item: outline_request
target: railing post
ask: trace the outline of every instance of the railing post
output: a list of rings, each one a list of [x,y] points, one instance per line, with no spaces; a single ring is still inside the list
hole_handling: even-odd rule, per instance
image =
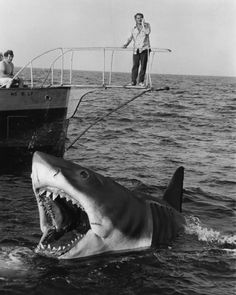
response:
[[[73,65],[73,57],[74,51],[72,51],[71,54],[70,70],[70,86],[72,83],[72,71],[73,67],[72,69]]]
[[[148,86],[151,87],[151,83],[150,72],[150,54],[151,54],[148,48],[148,58],[147,56],[148,62]]]
[[[30,69],[31,81],[31,88],[33,88],[33,83],[34,85],[33,80],[33,66],[31,61],[30,65]]]
[[[61,48],[62,55],[61,62],[61,85],[63,85],[63,80],[64,66],[64,55],[63,48]]]
[[[105,86],[105,57],[106,55],[105,50],[107,49],[103,48],[103,54],[104,52],[103,61],[103,70],[102,81],[102,85]]]
[[[151,61],[149,67],[149,71],[150,83],[150,87],[152,87],[151,72],[154,59],[155,52],[151,52],[152,57],[150,59]]]
[[[111,63],[109,77],[109,85],[111,85],[112,75],[113,62],[114,50],[112,50],[111,59]]]
[[[54,67],[52,64],[51,69],[51,85],[55,84],[54,83]]]

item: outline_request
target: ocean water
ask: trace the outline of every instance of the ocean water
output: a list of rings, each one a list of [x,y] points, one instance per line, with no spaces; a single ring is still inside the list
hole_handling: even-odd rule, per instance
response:
[[[153,83],[156,88],[170,86],[170,91],[149,92],[94,126],[84,135],[65,154],[65,158],[90,168],[104,175],[109,176],[130,189],[160,197],[177,167],[185,166],[183,213],[187,221],[186,232],[167,248],[156,248],[145,251],[119,255],[107,255],[83,260],[61,261],[39,257],[33,251],[41,236],[37,205],[31,186],[30,171],[13,171],[0,175],[0,294],[162,294],[205,294],[209,295],[236,294],[235,282],[236,276],[236,220],[235,216],[236,202],[235,120],[236,98],[236,78],[192,76],[153,75]],[[139,93],[138,90],[106,89],[94,91],[86,97],[69,125],[67,145],[95,120]],[[97,73],[90,72],[83,77],[78,73],[77,79],[87,81],[99,79]],[[127,83],[129,76],[125,74],[117,74],[114,78],[120,83]]]

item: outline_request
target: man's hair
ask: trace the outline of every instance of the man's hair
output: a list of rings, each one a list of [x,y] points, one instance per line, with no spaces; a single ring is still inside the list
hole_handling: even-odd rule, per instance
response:
[[[4,53],[4,57],[7,57],[9,55],[14,56],[13,51],[12,50],[8,50]]]
[[[136,20],[136,18],[138,15],[141,16],[142,19],[144,16],[142,13],[136,13],[134,17]]]

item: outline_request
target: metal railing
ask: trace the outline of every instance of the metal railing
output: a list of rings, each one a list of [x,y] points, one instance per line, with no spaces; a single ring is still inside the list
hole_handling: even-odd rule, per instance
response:
[[[60,69],[55,69],[60,71],[60,86],[87,87],[125,87],[121,85],[112,85],[112,77],[114,60],[114,56],[116,52],[131,52],[134,50],[131,48],[109,47],[77,47],[73,48],[57,48],[46,51],[32,59],[24,66],[14,75],[13,79],[20,75],[26,68],[30,67],[30,86],[32,89],[35,85],[35,81],[33,71],[33,66],[34,62],[39,60],[42,57],[48,55],[52,53],[56,53],[56,55],[49,65],[47,73],[40,87],[44,87],[45,83],[48,79],[51,73],[51,78],[50,87],[56,87],[54,77],[55,65],[59,60],[60,64]],[[76,84],[72,85],[73,72],[74,54],[76,52],[83,52],[81,51],[94,52],[100,52],[104,54],[102,54],[103,64],[101,84],[92,85]],[[148,56],[147,68],[146,75],[146,79],[145,83],[146,87],[152,87],[151,73],[155,54],[160,53],[167,53],[172,51],[170,49],[160,48],[152,48]],[[69,83],[65,84],[64,78],[64,74],[67,69],[68,72],[68,68],[65,68],[65,56],[70,55],[69,76]],[[107,52],[110,52],[110,65],[108,70],[106,67]],[[105,75],[107,73],[109,73],[108,77],[108,81],[106,84]],[[96,71],[96,69],[93,70]]]

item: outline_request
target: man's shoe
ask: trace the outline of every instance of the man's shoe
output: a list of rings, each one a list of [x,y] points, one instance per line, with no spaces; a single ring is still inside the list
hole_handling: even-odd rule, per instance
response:
[[[138,85],[142,87],[145,87],[145,83],[141,82],[138,84]]]
[[[137,84],[133,82],[130,83],[126,85],[129,86],[135,86]]]

